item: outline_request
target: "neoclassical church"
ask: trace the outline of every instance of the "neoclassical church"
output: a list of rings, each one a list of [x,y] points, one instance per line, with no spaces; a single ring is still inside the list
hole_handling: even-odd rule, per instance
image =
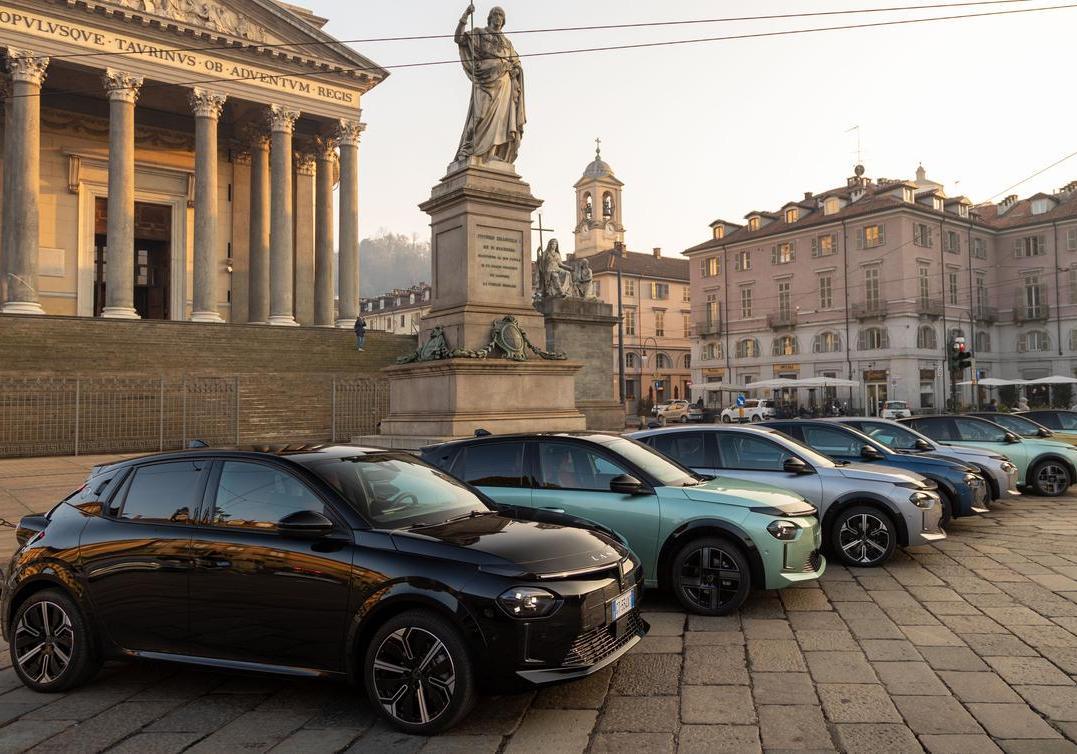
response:
[[[3,99],[2,213],[0,217],[0,310],[4,313],[322,326],[351,323],[359,304],[358,168],[362,96],[389,73],[321,30],[327,21],[304,9],[272,0],[0,0],[0,51],[4,56]]]

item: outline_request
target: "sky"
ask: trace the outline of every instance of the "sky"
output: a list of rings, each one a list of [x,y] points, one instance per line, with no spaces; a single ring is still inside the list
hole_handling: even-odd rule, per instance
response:
[[[575,218],[574,184],[594,156],[596,136],[602,138],[602,156],[624,183],[623,217],[629,249],[674,254],[709,238],[709,223],[718,218],[736,222],[755,209],[775,210],[787,201],[844,184],[857,160],[857,127],[868,177],[912,178],[919,163],[952,194],[983,202],[1077,149],[1077,101],[1072,88],[1072,34],[1077,25],[1077,7],[1040,13],[652,48],[523,59],[528,120],[516,169],[544,204],[542,220],[569,250]],[[363,119],[368,125],[361,147],[361,224],[364,237],[383,230],[429,238],[428,217],[418,209],[455,155],[468,106],[469,86],[451,38],[352,44],[380,66],[447,60],[453,64],[397,70],[363,99]],[[666,0],[660,3],[626,0],[500,0],[507,14],[506,30],[519,53],[717,36],[1067,4],[1056,0],[820,18],[699,24],[639,29],[520,34],[519,30],[930,4],[931,0]],[[295,0],[329,20],[326,31],[341,40],[404,35],[451,34],[467,3],[444,0]],[[1055,189],[1077,178],[1076,156],[1013,190],[1023,196]],[[484,25],[491,3],[477,4],[476,25]]]

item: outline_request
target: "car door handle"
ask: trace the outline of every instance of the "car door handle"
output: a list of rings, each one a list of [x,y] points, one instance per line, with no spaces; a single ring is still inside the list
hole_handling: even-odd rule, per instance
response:
[[[223,569],[230,568],[233,563],[229,560],[225,559],[207,558],[195,558],[195,563],[196,567],[210,569]]]
[[[544,507],[541,509],[557,513],[561,513],[562,514],[566,512],[563,508],[551,507]]]

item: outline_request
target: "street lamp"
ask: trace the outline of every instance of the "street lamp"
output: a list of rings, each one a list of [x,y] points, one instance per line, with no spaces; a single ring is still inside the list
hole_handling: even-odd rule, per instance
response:
[[[647,341],[653,342],[654,350],[657,355],[658,347],[656,339],[652,336],[648,336],[641,339],[641,358],[640,377],[641,393],[642,395],[643,373],[644,367],[646,367],[648,358],[646,347]],[[653,377],[656,371],[652,370],[652,387],[653,385]],[[655,395],[656,403],[657,405],[657,391],[655,391]]]
[[[622,271],[624,252],[624,243],[619,241],[614,243],[614,253],[617,259],[617,301],[618,323],[618,346],[619,368],[619,396],[623,409],[626,399],[626,385],[624,339],[624,326],[622,296]]]

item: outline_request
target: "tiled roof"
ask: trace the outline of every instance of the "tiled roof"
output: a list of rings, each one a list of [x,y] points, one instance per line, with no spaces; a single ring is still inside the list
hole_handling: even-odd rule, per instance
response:
[[[689,282],[689,260],[675,257],[656,257],[650,253],[626,252],[622,268],[622,274],[647,278],[653,278]],[[586,256],[593,271],[597,274],[601,272],[615,272],[617,268],[617,260],[613,249]]]
[[[997,230],[1005,230],[1024,225],[1031,225],[1048,222],[1077,219],[1077,191],[1072,191],[1067,195],[1054,195],[1049,198],[1062,201],[1045,213],[1036,215],[1032,214],[1032,200],[1046,195],[1040,194],[1018,201],[1003,214],[999,215],[999,204],[982,205],[976,208],[983,222]]]

